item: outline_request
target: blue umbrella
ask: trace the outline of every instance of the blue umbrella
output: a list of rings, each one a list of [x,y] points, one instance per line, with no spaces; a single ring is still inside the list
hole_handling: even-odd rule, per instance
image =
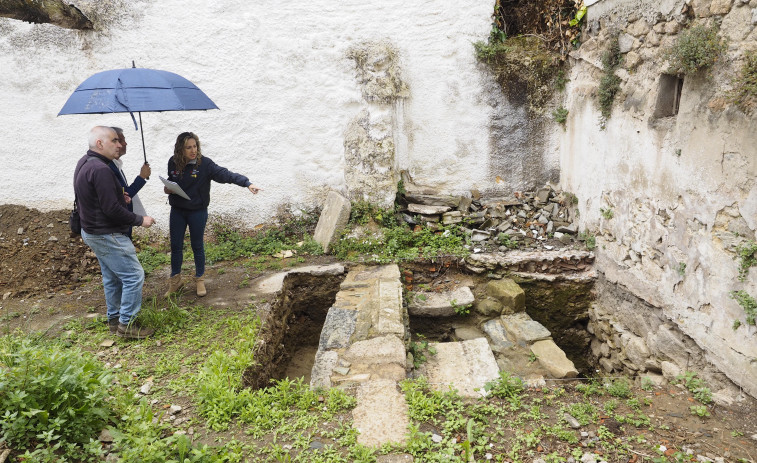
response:
[[[141,112],[177,111],[218,109],[214,102],[190,81],[174,73],[160,70],[132,67],[101,72],[93,75],[80,84],[57,115],[78,114],[96,114],[129,112],[135,125],[135,130],[140,130],[142,138],[143,152],[147,163],[142,127]],[[133,115],[135,111],[139,116],[139,128]]]

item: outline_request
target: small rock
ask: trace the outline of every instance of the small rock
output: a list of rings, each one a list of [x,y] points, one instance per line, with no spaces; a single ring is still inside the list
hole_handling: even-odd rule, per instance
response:
[[[49,228],[53,228],[54,226],[54,224],[52,223],[50,223],[45,227]]]
[[[432,441],[435,443],[441,443],[443,439],[443,437],[439,435],[434,433],[433,435],[432,433]]]
[[[106,339],[98,346],[103,347],[107,347],[105,348],[112,347],[115,343],[115,341],[110,339]]]
[[[144,395],[148,395],[150,392],[153,385],[153,383],[151,382],[146,382],[140,389],[140,393]]]
[[[568,413],[564,413],[564,417],[570,426],[574,429],[579,429],[581,426],[577,419],[573,417],[569,414]]]
[[[55,236],[50,236],[48,240],[48,241],[53,242],[57,242],[58,240],[59,239]]]
[[[349,373],[350,369],[346,367],[337,367],[333,369],[333,372],[342,376],[346,376]]]
[[[111,434],[108,429],[103,429],[100,434],[99,439],[100,442],[107,443],[112,443],[114,440]]]
[[[170,413],[175,415],[176,414],[180,413],[182,411],[182,407],[178,405],[171,405],[169,411]]]
[[[24,233],[24,229],[23,227],[19,227],[17,231],[17,234],[20,235]]]
[[[12,292],[8,291],[9,292],[4,293],[2,299],[5,300],[6,300],[11,296]]]

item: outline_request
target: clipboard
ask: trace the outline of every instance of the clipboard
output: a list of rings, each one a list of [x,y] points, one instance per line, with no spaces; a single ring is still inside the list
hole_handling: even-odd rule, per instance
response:
[[[159,175],[159,178],[163,183],[167,189],[169,189],[172,193],[182,197],[185,199],[190,200],[190,198],[178,184],[172,181],[166,179]]]

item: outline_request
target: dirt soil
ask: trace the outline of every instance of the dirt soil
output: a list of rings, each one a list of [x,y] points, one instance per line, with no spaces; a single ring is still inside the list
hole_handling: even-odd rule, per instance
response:
[[[15,205],[1,205],[0,210],[0,254],[3,258],[0,262],[0,294],[3,298],[55,293],[75,288],[80,285],[85,276],[99,272],[99,266],[95,256],[79,237],[71,237],[68,222],[70,210],[62,210],[43,213],[37,210]]]
[[[0,334],[5,334],[18,330],[25,332],[45,332],[51,336],[65,332],[67,322],[101,316],[106,312],[98,264],[95,257],[79,237],[71,238],[68,231],[68,210],[41,212],[16,205],[1,205],[0,213]],[[679,386],[668,385],[650,394],[639,389],[637,394],[650,396],[651,403],[643,412],[653,418],[653,424],[665,425],[646,435],[647,439],[656,441],[670,449],[690,448],[697,454],[721,461],[757,461],[757,405],[749,396],[729,406],[713,405],[709,408],[712,416],[705,419],[692,415],[690,408],[694,403],[690,393]],[[257,271],[238,262],[224,262],[208,267],[211,293],[205,298],[197,298],[188,290],[181,295],[181,305],[192,306],[223,307],[227,310],[239,310],[250,303],[249,283],[266,273],[273,273],[271,267],[264,271]],[[145,286],[145,298],[162,295],[169,269],[162,268],[147,276]],[[455,275],[460,269],[451,268],[440,278],[426,278],[431,285],[445,287],[452,281],[468,279],[469,275]],[[282,263],[283,268],[293,265],[308,265],[334,262],[329,255]],[[185,405],[191,413],[191,400],[187,397],[168,397],[165,402]],[[422,265],[408,266],[406,270],[412,269],[417,277]],[[652,456],[639,454],[641,461],[650,461]],[[209,440],[214,434],[206,430],[205,438]],[[121,356],[130,350],[127,344],[122,350]],[[102,351],[104,360],[110,355]]]

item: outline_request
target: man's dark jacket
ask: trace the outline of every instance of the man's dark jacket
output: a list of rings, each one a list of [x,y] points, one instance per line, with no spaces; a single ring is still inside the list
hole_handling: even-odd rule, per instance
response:
[[[124,190],[114,173],[108,165],[110,161],[99,153],[89,150],[77,163],[74,176],[74,186],[82,228],[86,233],[98,235],[114,233],[122,233],[127,234],[130,226],[140,226],[144,218],[128,210],[123,194]]]

